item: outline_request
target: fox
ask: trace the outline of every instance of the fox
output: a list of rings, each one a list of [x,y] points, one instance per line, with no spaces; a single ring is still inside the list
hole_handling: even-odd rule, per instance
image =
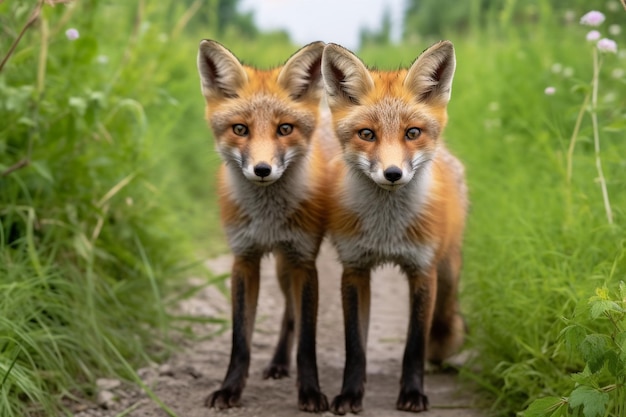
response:
[[[217,190],[221,223],[234,258],[231,275],[232,345],[229,365],[221,387],[206,398],[205,406],[222,409],[238,406],[247,380],[251,354],[251,343],[260,283],[260,263],[263,255],[274,253],[279,286],[286,300],[278,342],[271,360],[263,372],[263,377],[277,379],[288,376],[294,338],[297,333],[297,381],[299,410],[319,413],[328,409],[328,400],[320,389],[316,358],[316,332],[318,301],[318,277],[315,262],[326,227],[326,217],[328,172],[324,166],[329,157],[323,143],[318,125],[323,88],[321,73],[321,58],[325,43],[316,41],[301,48],[281,66],[265,70],[243,64],[232,52],[218,42],[204,39],[200,43],[197,58],[202,93],[206,103],[205,111],[222,163],[218,171]]]
[[[334,414],[357,413],[362,410],[366,378],[366,349],[370,311],[370,281],[372,269],[384,264],[396,264],[408,280],[409,320],[396,409],[417,412],[428,410],[428,399],[424,389],[424,368],[427,360],[439,364],[458,350],[464,342],[466,327],[459,308],[458,287],[462,259],[461,252],[468,202],[464,165],[443,145],[442,134],[448,119],[447,110],[456,63],[453,45],[448,41],[441,41],[426,49],[408,68],[392,71],[371,70],[353,53],[339,45],[330,43],[325,47],[322,58],[322,72],[326,96],[332,118],[332,126],[341,148],[341,157],[334,159],[327,231],[342,263],[341,293],[345,332],[345,364],[341,391],[331,402],[330,409]]]

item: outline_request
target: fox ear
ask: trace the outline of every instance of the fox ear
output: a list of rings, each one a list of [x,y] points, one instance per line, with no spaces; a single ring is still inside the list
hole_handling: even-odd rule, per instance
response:
[[[281,70],[278,76],[277,80],[280,85],[287,90],[292,98],[296,100],[309,96],[318,100],[320,99],[320,91],[322,87],[321,66],[322,53],[325,45],[323,42],[314,42],[305,46],[292,55]]]
[[[202,40],[200,44],[197,59],[197,66],[201,81],[201,89],[206,99],[218,97],[237,97],[237,90],[247,82],[247,75],[240,61],[227,49],[217,42],[209,40]]]
[[[430,47],[421,54],[412,65],[409,70],[404,81],[404,85],[412,91],[420,102],[433,102],[437,104],[446,105],[450,99],[452,83],[456,64],[454,49],[452,43],[448,41],[441,41]]]
[[[322,58],[322,73],[328,102],[331,107],[341,104],[347,101],[353,104],[359,104],[361,97],[365,95],[374,88],[374,83],[367,68],[359,58],[348,50],[336,44],[330,44],[325,47]]]

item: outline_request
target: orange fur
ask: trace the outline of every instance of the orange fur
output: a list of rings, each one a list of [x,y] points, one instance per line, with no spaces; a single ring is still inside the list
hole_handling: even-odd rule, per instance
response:
[[[250,359],[251,338],[258,295],[260,258],[271,251],[276,255],[277,274],[285,299],[285,310],[275,354],[264,373],[264,378],[280,378],[288,375],[295,328],[298,334],[298,404],[302,411],[324,411],[329,407],[326,398],[319,388],[315,350],[318,286],[315,260],[326,228],[326,216],[328,171],[324,169],[324,161],[329,158],[325,135],[317,127],[320,116],[321,83],[320,64],[323,44],[319,42],[308,45],[298,51],[281,67],[265,70],[242,65],[232,53],[215,41],[202,41],[198,61],[202,91],[206,101],[206,117],[213,131],[217,149],[224,161],[218,173],[218,194],[222,225],[235,258],[231,277],[233,320],[233,344],[230,364],[221,388],[210,395],[206,402],[210,407],[227,408],[237,405],[245,385]]]
[[[399,266],[408,278],[411,318],[404,359],[398,408],[407,411],[424,411],[429,405],[423,389],[423,369],[425,357],[439,363],[458,349],[463,341],[464,325],[458,309],[457,290],[461,259],[461,247],[466,215],[467,199],[462,164],[443,146],[441,134],[447,123],[447,107],[455,65],[453,48],[449,42],[441,42],[426,50],[410,68],[387,72],[370,70],[353,54],[340,46],[331,44],[325,48],[322,63],[322,71],[336,135],[342,148],[342,158],[333,161],[328,231],[343,264],[342,291],[346,329],[346,366],[342,391],[331,404],[331,410],[338,414],[360,411],[365,379],[365,347],[369,317],[369,269],[385,263],[393,263]]]

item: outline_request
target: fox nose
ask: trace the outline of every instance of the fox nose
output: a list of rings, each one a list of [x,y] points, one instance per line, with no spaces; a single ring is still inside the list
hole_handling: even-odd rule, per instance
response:
[[[254,173],[259,177],[264,178],[270,175],[272,169],[270,165],[264,162],[261,162],[254,166]]]
[[[391,166],[384,170],[384,176],[388,181],[393,182],[398,181],[402,176],[402,170],[398,167],[394,165]]]

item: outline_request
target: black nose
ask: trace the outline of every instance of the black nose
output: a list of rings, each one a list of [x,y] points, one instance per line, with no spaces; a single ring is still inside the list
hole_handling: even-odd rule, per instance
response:
[[[393,164],[392,166],[388,167],[384,172],[384,176],[388,181],[393,182],[398,181],[402,176],[402,170]]]
[[[258,177],[264,178],[270,175],[271,171],[271,166],[265,162],[261,162],[256,165],[255,164],[254,171],[255,175],[260,176]]]

